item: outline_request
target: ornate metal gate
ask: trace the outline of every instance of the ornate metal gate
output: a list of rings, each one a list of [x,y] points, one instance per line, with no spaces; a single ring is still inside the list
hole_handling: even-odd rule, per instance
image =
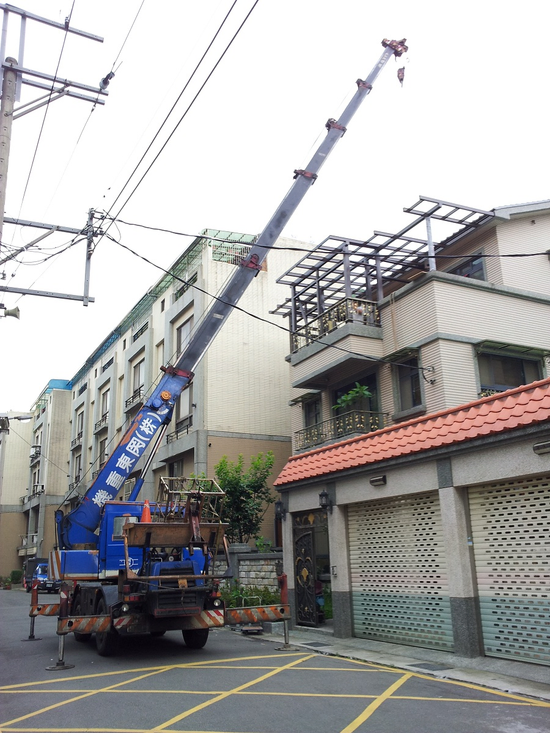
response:
[[[315,531],[327,524],[326,512],[313,511],[293,516],[295,586],[296,598],[296,619],[298,624],[317,627],[319,622],[318,610],[316,600],[316,587],[317,561],[315,549]]]

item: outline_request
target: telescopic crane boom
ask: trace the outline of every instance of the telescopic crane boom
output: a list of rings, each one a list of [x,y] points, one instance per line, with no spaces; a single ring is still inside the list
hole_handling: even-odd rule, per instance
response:
[[[146,471],[154,456],[154,446],[158,446],[170,422],[177,399],[193,378],[197,366],[230,313],[252,280],[261,268],[262,262],[317,177],[322,166],[366,96],[370,93],[374,82],[391,57],[398,57],[408,50],[404,39],[398,41],[383,39],[384,51],[366,79],[357,81],[357,90],[339,120],[329,119],[326,124],[327,134],[305,169],[294,170],[294,183],[278,207],[246,257],[209,308],[183,353],[174,365],[162,368],[164,375],[137,415],[80,503],[73,511],[64,516],[61,511],[56,515],[59,547],[63,550],[98,546],[98,536],[95,532],[100,522],[102,507],[116,496],[126,479],[135,469],[139,460],[149,447],[153,446],[148,460],[130,497],[130,501],[136,501]]]

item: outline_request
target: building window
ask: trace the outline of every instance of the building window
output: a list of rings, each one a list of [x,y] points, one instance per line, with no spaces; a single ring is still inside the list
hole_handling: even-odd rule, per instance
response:
[[[309,427],[317,425],[321,422],[321,399],[318,397],[308,400],[303,403],[303,411],[304,427]]]
[[[190,337],[193,324],[193,317],[191,317],[176,329],[176,345],[178,357],[180,355],[189,342]]]
[[[477,254],[463,261],[458,265],[448,271],[449,273],[473,279],[486,280],[486,278],[483,259],[478,252]]]
[[[478,360],[481,392],[482,396],[496,392],[500,392],[536,381],[540,378],[540,366],[538,361],[528,360],[510,356],[485,353],[479,353]]]
[[[83,432],[84,422],[84,411],[82,410],[77,414],[76,419],[76,432],[77,436],[81,436]]]
[[[100,439],[98,449],[99,447],[99,464],[101,468],[107,459],[107,455],[106,451],[107,447],[107,438],[105,438],[101,440]]]
[[[422,405],[422,399],[418,358],[415,357],[403,362],[398,365],[397,377],[398,381],[399,410],[403,412]]]
[[[75,483],[79,482],[82,474],[82,454],[76,454],[74,462],[74,481]]]
[[[107,389],[102,392],[101,397],[101,416],[102,418],[108,415],[109,409],[110,390]]]
[[[133,388],[133,393],[137,392],[144,386],[145,378],[144,369],[145,371],[145,359],[143,359],[133,366],[133,380],[132,384]]]

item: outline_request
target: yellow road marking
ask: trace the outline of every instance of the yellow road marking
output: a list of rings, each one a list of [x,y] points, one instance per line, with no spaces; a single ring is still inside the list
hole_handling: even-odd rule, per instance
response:
[[[413,676],[413,673],[407,673],[397,680],[379,696],[353,721],[340,732],[343,733],[351,733],[354,731],[376,711],[391,695],[409,679]]]
[[[70,677],[71,681],[129,674],[130,675],[141,672],[161,671],[167,669],[187,669],[211,667],[237,662],[241,660],[247,661],[251,661],[263,659],[272,659],[279,660],[285,657],[294,657],[301,656],[305,658],[311,658],[311,654],[307,655],[303,652],[298,653],[276,654],[230,658],[214,660],[198,661],[157,666],[105,672]],[[0,686],[0,692],[16,688],[29,687],[35,685],[42,685],[55,684],[56,680],[45,680],[4,686]],[[67,679],[60,679],[59,682],[65,682]],[[257,665],[251,665],[250,668],[255,668]],[[241,667],[237,663],[236,668]]]
[[[170,667],[163,667],[147,674],[145,674],[127,681],[123,681],[109,687],[86,693],[71,699],[50,705],[37,711],[6,722],[2,725],[0,725],[0,729],[4,727],[12,725],[49,711],[98,694],[109,691],[116,687],[143,679],[168,670]]]
[[[163,724],[153,729],[153,731],[163,731],[171,725],[182,720],[199,711],[236,693],[246,689],[297,665],[304,661],[314,658],[316,654],[312,654],[300,659],[296,659],[288,664],[273,670],[256,679],[225,692],[208,701],[206,701],[183,713],[170,719]]]

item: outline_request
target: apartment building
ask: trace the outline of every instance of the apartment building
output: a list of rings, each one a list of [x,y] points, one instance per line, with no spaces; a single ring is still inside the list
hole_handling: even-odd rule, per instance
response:
[[[333,604],[335,634],[452,650],[467,657],[485,654],[550,664],[549,554],[550,500],[550,382],[548,375],[550,304],[550,201],[482,210],[423,197],[403,211],[411,219],[396,235],[376,231],[367,241],[331,236],[278,279],[291,290],[276,312],[289,318],[291,334],[289,361],[291,367],[293,455],[275,483],[281,494],[276,513],[284,520],[285,565],[296,624],[315,625],[320,622],[314,586],[320,581]]]
[[[287,288],[276,283],[277,279],[291,264],[296,255],[284,249],[288,240],[280,238],[245,294],[200,363],[191,385],[181,395],[171,424],[151,464],[139,498],[155,499],[159,477],[203,474],[213,478],[216,464],[224,454],[234,461],[242,452],[246,463],[251,456],[273,450],[275,456],[274,478],[283,467],[291,451],[288,404],[290,393],[288,367],[284,360],[288,336],[280,327],[279,318],[268,315]],[[174,364],[214,296],[247,253],[255,236],[215,230],[205,230],[185,251],[162,278],[155,283],[90,356],[72,380],[69,486],[65,498],[65,509],[75,505],[94,479],[159,377],[163,365]],[[271,508],[266,515],[263,531],[264,537],[279,545],[273,512]],[[119,495],[121,499],[128,496],[138,474],[131,474]]]
[[[4,428],[1,432],[0,477],[0,532],[2,539],[2,551],[0,555],[0,575],[8,575],[13,569],[21,569],[25,560],[35,557],[46,557],[55,542],[55,530],[54,513],[64,498],[66,492],[68,468],[68,446],[70,431],[70,382],[54,379],[49,381],[28,413],[10,412],[3,417]]]

